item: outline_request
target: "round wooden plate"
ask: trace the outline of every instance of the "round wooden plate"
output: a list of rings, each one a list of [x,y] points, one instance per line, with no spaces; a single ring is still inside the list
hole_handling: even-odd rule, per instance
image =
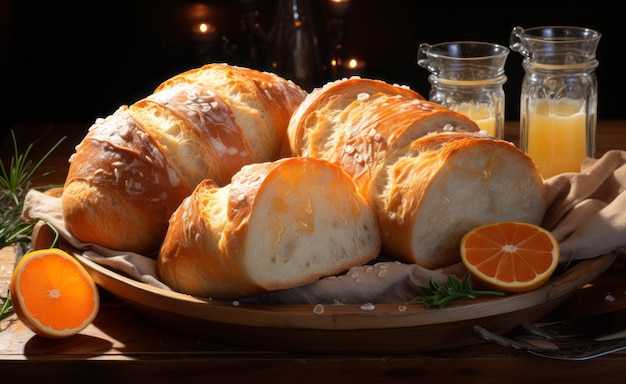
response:
[[[187,333],[222,343],[265,349],[306,353],[378,355],[432,351],[477,344],[484,342],[472,334],[472,326],[479,325],[498,334],[508,333],[522,323],[539,321],[576,291],[599,276],[611,266],[617,256],[609,254],[596,258],[580,261],[536,290],[526,293],[493,298],[468,299],[453,301],[443,308],[427,308],[421,304],[376,304],[372,307],[339,304],[327,305],[276,305],[243,303],[215,300],[206,300],[154,287],[119,274],[75,253],[78,259],[87,269],[97,284],[130,305],[149,319],[177,331]]]

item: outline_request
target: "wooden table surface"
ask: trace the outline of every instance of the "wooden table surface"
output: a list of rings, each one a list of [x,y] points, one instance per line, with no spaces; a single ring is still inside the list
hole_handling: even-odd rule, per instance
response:
[[[14,315],[0,322],[0,375],[9,383],[40,382],[54,378],[67,382],[111,383],[142,382],[160,383],[165,382],[205,383],[226,380],[230,382],[295,382],[310,383],[327,382],[396,383],[442,383],[446,382],[491,383],[567,382],[572,383],[623,383],[626,379],[626,352],[619,352],[589,361],[567,362],[545,359],[491,344],[484,344],[442,351],[403,355],[357,356],[310,355],[258,350],[220,344],[157,325],[105,291],[101,291],[102,305],[96,320],[78,335],[66,339],[54,340],[42,338],[33,334]],[[620,256],[612,267],[595,281],[581,289],[549,315],[549,319],[566,319],[626,308],[626,256]],[[78,125],[46,124],[15,126],[19,149],[24,149],[29,142],[34,144],[29,158],[37,160],[61,137],[68,136],[40,170],[54,172],[38,180],[38,184],[62,184],[67,171],[67,159],[86,132],[87,127]],[[626,121],[599,121],[597,143],[598,156],[611,149],[626,149]],[[0,249],[0,297],[4,297],[15,259],[14,248]],[[517,142],[518,122],[509,122],[506,128],[506,139]],[[1,156],[4,163],[14,152],[8,137],[3,143]]]

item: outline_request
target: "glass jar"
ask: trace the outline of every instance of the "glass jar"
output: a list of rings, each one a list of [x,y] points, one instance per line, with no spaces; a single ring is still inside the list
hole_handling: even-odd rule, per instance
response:
[[[470,41],[459,41],[431,45],[426,43],[420,45],[418,51],[418,65],[429,70],[431,74],[428,79],[431,84],[429,100],[453,110],[464,114],[476,122],[480,128],[498,139],[502,139],[504,135],[505,107],[505,95],[502,87],[507,79],[504,73],[504,66],[510,50],[503,46],[491,43]]]
[[[601,36],[599,32],[585,28],[564,26],[550,26],[525,29],[518,26],[513,29],[510,38],[510,49],[524,55],[523,65],[525,73],[521,89],[520,110],[520,148],[532,158],[539,168],[545,179],[566,172],[579,172],[582,161],[587,157],[595,157],[595,141],[597,117],[597,83],[595,71],[598,64],[595,53]]]

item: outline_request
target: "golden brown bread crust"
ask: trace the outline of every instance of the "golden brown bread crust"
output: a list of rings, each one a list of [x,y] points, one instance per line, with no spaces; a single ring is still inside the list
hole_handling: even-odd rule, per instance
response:
[[[380,177],[378,173],[385,171],[387,165],[406,152],[412,141],[432,132],[454,130],[479,131],[478,126],[465,116],[425,100],[422,96],[404,87],[391,85],[381,81],[357,78],[336,81],[312,92],[295,111],[289,125],[287,143],[283,145],[283,155],[308,156],[323,158],[341,166],[355,180],[365,198],[370,199],[371,183]]]
[[[325,145],[327,141],[333,138],[335,122],[347,118],[342,115],[344,111],[354,111],[360,106],[368,106],[367,100],[371,97],[383,97],[387,100],[397,99],[408,103],[415,100],[423,100],[422,96],[406,87],[388,84],[383,81],[355,77],[328,83],[320,88],[313,90],[296,110],[288,129],[288,139],[283,143],[282,156],[309,155],[317,157],[324,156],[323,151],[333,151],[332,146]],[[404,117],[392,108],[386,108],[392,116]],[[389,115],[389,113],[381,113],[381,115]]]
[[[160,85],[154,93],[128,107],[123,106],[111,116],[96,121],[72,156],[62,198],[62,211],[67,228],[78,239],[99,244],[108,248],[153,255],[158,249],[166,230],[169,217],[183,199],[191,193],[198,183],[208,178],[223,186],[245,164],[277,159],[291,113],[306,96],[306,92],[291,82],[274,75],[223,64],[212,64],[177,75]]]
[[[140,239],[149,239],[151,243],[166,230],[168,216],[193,187],[178,175],[168,159],[157,147],[152,138],[143,131],[140,124],[130,115],[127,107],[121,107],[112,115],[96,122],[78,147],[71,160],[67,179],[62,196],[62,211],[67,228],[73,235],[82,240],[121,250],[125,247],[141,253],[153,251],[153,245]]]
[[[221,188],[210,181],[202,182],[190,197],[185,200],[172,216],[167,233],[157,260],[157,269],[160,279],[174,290],[198,296],[223,299],[237,299],[311,283],[322,277],[337,274],[352,266],[361,265],[377,257],[380,251],[380,233],[374,212],[358,192],[351,178],[338,167],[324,160],[309,158],[284,158],[274,162],[253,164],[245,167],[233,177],[233,182]]]
[[[306,92],[291,82],[271,73],[252,70],[247,68],[217,64],[208,64],[201,68],[191,70],[175,76],[162,83],[155,91],[155,94],[163,90],[180,86],[180,84],[191,83],[201,87],[211,89],[221,96],[231,109],[237,119],[241,124],[241,128],[252,149],[252,163],[267,161],[267,153],[271,150],[271,159],[278,158],[286,129],[292,114],[306,96]]]
[[[354,78],[335,82],[312,92],[294,113],[288,129],[288,142],[283,147],[283,154],[323,158],[338,165],[351,176],[377,214],[381,227],[384,251],[390,256],[429,268],[443,267],[459,260],[458,248],[461,232],[487,222],[502,220],[519,220],[538,223],[543,215],[545,204],[542,181],[532,161],[508,142],[499,141],[479,133],[478,125],[465,116],[384,83]],[[465,180],[462,186],[454,180]],[[446,205],[450,197],[455,199]]]
[[[181,84],[176,87],[158,92],[134,104],[130,108],[136,119],[142,122],[145,129],[156,134],[160,139],[157,143],[165,154],[177,149],[181,151],[170,158],[176,163],[178,171],[195,186],[209,175],[217,183],[221,185],[228,183],[230,179],[242,166],[254,162],[247,139],[226,101],[212,90],[193,84]],[[168,126],[176,127],[172,132],[164,132]],[[170,120],[172,124],[164,124],[165,116]],[[198,101],[190,104],[189,100]],[[180,128],[184,133],[178,132]]]

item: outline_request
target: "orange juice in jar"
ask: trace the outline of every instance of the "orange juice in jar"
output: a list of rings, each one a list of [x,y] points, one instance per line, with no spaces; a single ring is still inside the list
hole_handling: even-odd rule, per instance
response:
[[[587,155],[586,114],[579,101],[568,98],[551,101],[543,99],[536,101],[529,111],[528,118],[527,143],[526,151],[538,166],[544,178],[548,178],[561,173],[580,171],[580,165]]]
[[[594,157],[597,107],[597,80],[594,72],[598,64],[596,57],[596,49],[601,36],[599,32],[585,28],[565,26],[549,26],[524,29],[520,27],[513,28],[510,40],[510,48],[522,54],[524,58],[522,62],[525,72],[521,90],[520,107],[520,149],[527,153],[537,165],[544,179],[566,172],[579,172],[582,161],[587,157]]]

